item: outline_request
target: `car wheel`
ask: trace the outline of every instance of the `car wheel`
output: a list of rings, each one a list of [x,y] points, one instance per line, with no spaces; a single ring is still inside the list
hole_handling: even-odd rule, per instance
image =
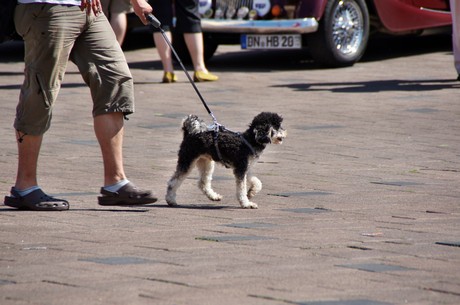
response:
[[[179,34],[173,33],[173,46],[181,61],[185,64],[191,64],[192,62],[191,58],[188,51],[183,35]],[[214,42],[210,36],[203,34],[204,54],[204,60],[206,61],[210,59],[214,54],[218,47],[218,44]],[[174,60],[178,60],[174,56],[173,54]]]
[[[204,57],[205,61],[207,61],[212,58],[218,47],[218,43],[216,43],[210,34],[203,34],[204,46]]]
[[[332,0],[327,3],[323,16],[319,22],[319,27],[317,32],[306,37],[310,52],[314,60],[323,65],[330,67],[338,67],[351,66],[361,58],[364,53],[369,37],[369,15],[367,7],[364,0]]]

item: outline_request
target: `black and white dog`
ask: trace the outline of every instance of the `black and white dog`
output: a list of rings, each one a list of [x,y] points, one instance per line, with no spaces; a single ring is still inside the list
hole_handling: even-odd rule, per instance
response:
[[[283,118],[276,113],[262,112],[255,117],[247,130],[241,134],[227,130],[222,125],[215,128],[208,128],[204,122],[194,115],[190,115],[184,119],[182,126],[183,138],[178,155],[178,161],[175,173],[168,182],[166,198],[168,205],[173,206],[177,205],[176,198],[176,192],[192,169],[196,165],[200,175],[198,185],[200,189],[210,200],[219,201],[223,197],[212,189],[211,184],[215,161],[229,168],[232,168],[236,181],[236,193],[238,201],[243,208],[258,208],[257,204],[248,200],[262,189],[262,183],[258,178],[250,174],[250,168],[257,160],[268,144],[281,144],[287,133],[281,126]]]

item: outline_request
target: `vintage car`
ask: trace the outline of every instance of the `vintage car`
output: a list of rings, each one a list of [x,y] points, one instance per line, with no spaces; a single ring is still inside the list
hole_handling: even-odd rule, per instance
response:
[[[240,44],[243,49],[297,49],[306,47],[315,61],[325,66],[334,67],[350,66],[359,60],[365,51],[370,34],[381,32],[398,35],[405,34],[419,34],[428,29],[449,27],[451,23],[449,0],[199,0],[205,44],[205,58],[210,59],[220,44]]]

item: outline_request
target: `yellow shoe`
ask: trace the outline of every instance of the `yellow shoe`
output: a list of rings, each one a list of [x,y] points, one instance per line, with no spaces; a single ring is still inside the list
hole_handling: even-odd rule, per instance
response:
[[[177,82],[177,76],[172,72],[164,72],[163,79],[162,78],[162,83],[170,83]]]
[[[199,71],[195,71],[194,74],[194,81],[197,82],[213,81],[217,81],[219,79],[218,76],[214,75],[209,72]]]

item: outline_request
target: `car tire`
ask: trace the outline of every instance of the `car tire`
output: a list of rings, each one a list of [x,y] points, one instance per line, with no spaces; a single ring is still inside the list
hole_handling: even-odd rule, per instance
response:
[[[314,60],[321,65],[329,67],[342,67],[351,66],[362,57],[366,48],[369,37],[369,15],[367,7],[364,0],[330,0],[327,4],[323,15],[319,22],[319,28],[316,32],[307,36],[307,41],[310,53]]]
[[[184,64],[191,64],[192,62],[191,58],[182,33],[181,34],[173,33],[173,39],[172,43],[174,48],[180,59]],[[209,60],[214,54],[218,47],[218,44],[213,41],[211,37],[209,37],[205,34],[203,34],[204,54],[204,58],[205,62]],[[174,60],[178,60],[174,57],[173,55]]]
[[[207,61],[212,58],[218,47],[218,43],[216,43],[212,36],[212,34],[205,34],[204,32],[203,36],[204,46],[204,57],[205,61]]]

